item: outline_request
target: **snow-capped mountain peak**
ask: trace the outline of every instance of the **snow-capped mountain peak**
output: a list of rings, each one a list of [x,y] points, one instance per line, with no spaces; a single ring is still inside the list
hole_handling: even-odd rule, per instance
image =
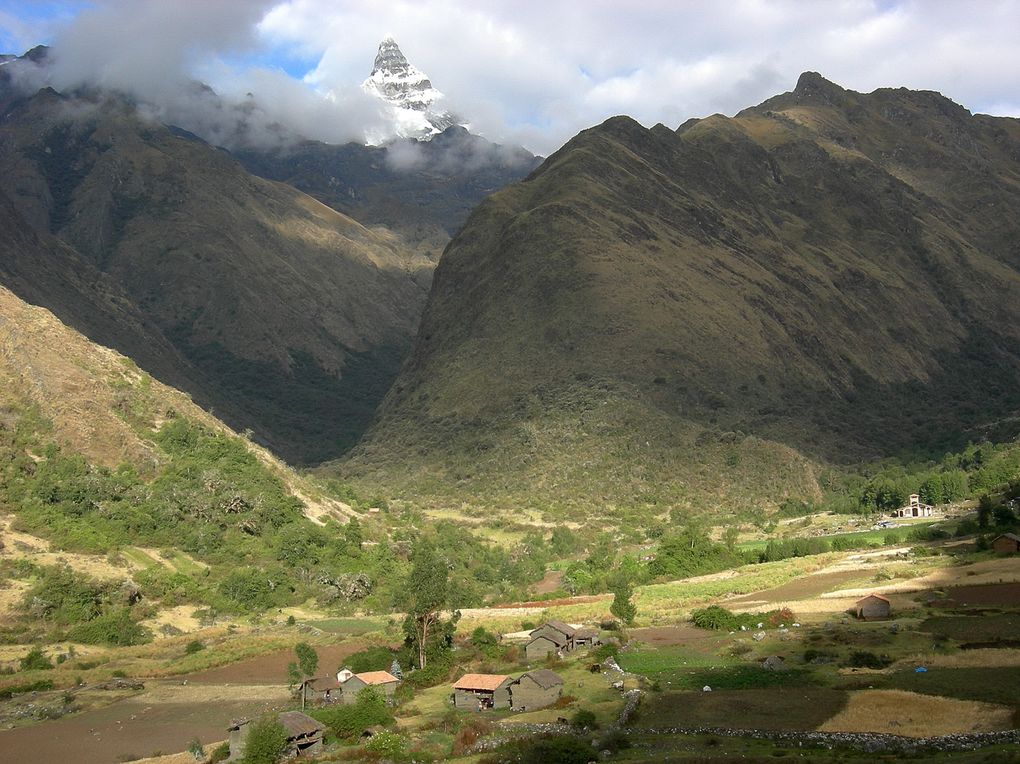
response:
[[[393,38],[387,37],[380,43],[371,74],[361,85],[364,90],[386,102],[392,107],[396,134],[401,137],[428,140],[459,121],[439,105],[444,95],[433,86],[427,75],[408,61]]]

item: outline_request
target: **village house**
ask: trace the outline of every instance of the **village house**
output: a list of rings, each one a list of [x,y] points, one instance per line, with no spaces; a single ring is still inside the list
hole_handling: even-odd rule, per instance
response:
[[[300,711],[290,711],[277,714],[276,718],[287,733],[287,748],[283,758],[313,758],[322,752],[324,727],[318,722]],[[251,719],[243,719],[233,723],[229,728],[229,757],[227,761],[238,761],[243,758],[252,724]]]
[[[352,674],[340,683],[341,693],[340,701],[346,704],[352,704],[356,701],[358,693],[366,687],[371,687],[381,693],[388,704],[392,704],[395,692],[400,680],[386,671],[371,671],[356,674]]]
[[[901,517],[931,517],[933,512],[933,506],[922,503],[918,494],[913,494],[909,496],[909,504],[896,510],[896,516]]]
[[[511,683],[509,688],[512,709],[518,711],[524,711],[542,708],[553,704],[561,697],[564,681],[559,675],[549,669],[540,669],[527,672]]]
[[[339,701],[341,684],[335,677],[319,677],[304,680],[302,684],[302,706],[306,705],[327,704]]]
[[[855,611],[857,618],[864,620],[887,618],[891,616],[891,604],[888,598],[881,595],[872,593],[857,601],[855,605]]]
[[[576,648],[585,647],[591,647],[601,645],[601,641],[599,631],[593,628],[582,628],[576,630],[574,638]]]
[[[993,551],[998,554],[1015,554],[1020,553],[1020,536],[1012,533],[1005,533],[995,538],[991,543]]]
[[[510,696],[509,687],[512,681],[512,677],[505,675],[479,674],[466,674],[453,685],[454,692],[453,699],[456,708],[471,710],[484,710],[510,707]]]
[[[531,660],[544,658],[551,654],[571,652],[575,647],[575,640],[576,630],[569,625],[559,621],[549,621],[529,633],[530,639],[525,648],[526,657]]]

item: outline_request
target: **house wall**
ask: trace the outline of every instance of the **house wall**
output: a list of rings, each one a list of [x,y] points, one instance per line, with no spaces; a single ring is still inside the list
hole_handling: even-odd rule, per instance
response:
[[[531,660],[544,658],[550,654],[557,652],[558,646],[552,641],[545,637],[538,637],[527,644],[525,648],[526,657]]]
[[[478,702],[480,695],[470,691],[461,689],[456,689],[454,693],[454,703],[456,708],[463,709],[473,710],[477,708]]]
[[[235,761],[241,759],[244,754],[248,729],[250,725],[246,724],[237,729],[231,730],[229,740],[229,747],[230,753],[227,761]]]
[[[531,632],[531,638],[544,637],[557,644],[563,644],[563,650],[569,650],[573,648],[573,641],[566,638],[562,633],[548,625],[544,625]]]
[[[349,680],[343,683],[342,690],[339,700],[345,704],[352,704],[356,701],[358,693],[366,687],[370,686],[356,676],[352,676]],[[388,701],[392,701],[398,683],[390,682],[382,685],[371,685],[372,688],[377,691]]]
[[[510,700],[509,681],[493,692],[483,691],[473,692],[469,690],[455,689],[454,694],[454,703],[456,708],[471,710],[476,710],[480,699],[492,698],[492,708],[510,708]]]
[[[858,616],[865,619],[889,617],[891,609],[889,604],[881,600],[875,599],[868,599],[858,607]]]
[[[1012,540],[1007,538],[1000,538],[993,541],[992,546],[994,552],[1003,554],[1014,553],[1018,552],[1018,542]]]
[[[510,697],[509,682],[505,682],[503,686],[494,691],[493,696],[493,708],[510,708]]]
[[[553,704],[562,694],[562,684],[546,689],[529,677],[525,675],[510,686],[511,707],[516,710],[531,710],[545,707]]]

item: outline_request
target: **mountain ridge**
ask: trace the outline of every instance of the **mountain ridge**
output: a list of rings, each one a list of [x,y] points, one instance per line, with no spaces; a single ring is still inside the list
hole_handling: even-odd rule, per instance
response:
[[[608,455],[624,438],[608,413],[598,425],[613,437],[584,446],[599,455],[592,464],[616,480],[590,479],[599,487],[579,502],[634,502],[650,481],[671,501],[707,506],[712,492],[697,470],[719,470],[724,483],[759,442],[807,457],[814,480],[773,481],[752,500],[777,504],[785,495],[817,496],[826,463],[850,464],[900,452],[936,452],[986,431],[1012,438],[1009,422],[1020,406],[1016,385],[1020,324],[1015,220],[992,219],[1018,203],[1020,121],[972,116],[945,98],[891,91],[857,94],[807,74],[795,90],[730,118],[714,116],[670,130],[617,117],[580,133],[524,180],[486,199],[444,252],[413,350],[366,439],[340,469],[346,475],[413,494],[415,480],[424,481],[448,502],[461,485],[474,501],[486,482],[515,485],[505,499],[520,500],[527,489],[562,500],[562,491],[540,490],[534,461],[565,468],[550,436],[564,417],[562,399],[573,400],[582,411],[569,429],[588,433],[583,411],[631,411],[635,441],[657,442],[647,464],[614,469]],[[743,501],[753,485],[734,474],[735,491],[719,488],[716,502]],[[697,450],[711,441],[720,452],[698,468]],[[992,212],[965,210],[962,187]],[[971,144],[980,164],[956,155],[956,143]],[[418,470],[402,466],[410,453],[426,463]],[[484,469],[468,455],[483,444]],[[559,403],[542,399],[552,388]]]

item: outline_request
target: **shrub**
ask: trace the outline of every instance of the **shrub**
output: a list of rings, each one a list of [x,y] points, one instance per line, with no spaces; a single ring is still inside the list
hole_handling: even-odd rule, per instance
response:
[[[595,758],[596,754],[588,742],[571,736],[561,735],[559,736],[548,736],[512,741],[500,747],[497,751],[481,760],[482,764],[508,764],[512,761],[516,764],[585,764]]]
[[[228,741],[224,741],[211,752],[208,762],[208,764],[218,764],[229,758],[230,752],[229,743]]]
[[[482,626],[478,626],[472,633],[470,639],[471,644],[476,647],[483,650],[497,645],[498,641],[498,637],[494,634],[490,632]]]
[[[148,643],[152,638],[151,632],[133,620],[129,608],[120,608],[103,614],[87,622],[74,627],[68,633],[68,638],[77,642],[96,645],[101,644],[113,646],[130,646]]]
[[[40,646],[35,646],[24,657],[20,659],[20,667],[22,671],[35,670],[46,670],[53,669],[54,666],[50,659],[46,656]]]
[[[54,685],[53,680],[40,680],[24,684],[10,686],[0,689],[0,700],[7,700],[17,695],[29,692],[42,691],[53,689]]]
[[[598,729],[598,724],[595,714],[591,710],[585,709],[579,709],[571,719],[571,725],[579,729]]]
[[[589,655],[592,660],[596,662],[603,661],[610,657],[616,657],[619,653],[619,647],[616,643],[608,642],[597,647],[590,652]]]
[[[345,740],[357,739],[367,728],[377,725],[388,725],[394,722],[394,718],[383,697],[379,692],[371,688],[364,688],[358,695],[354,704],[311,710],[309,715],[326,725],[336,737]]]
[[[881,669],[891,665],[892,661],[888,656],[884,655],[880,656],[868,651],[853,651],[848,658],[846,665],[851,667],[860,668]]]
[[[276,717],[270,716],[252,723],[251,728],[246,738],[245,753],[241,764],[275,764],[280,760],[287,748],[288,734]]]
[[[185,648],[185,654],[191,655],[206,649],[204,643],[199,640],[193,640],[188,642]]]
[[[758,623],[766,623],[773,627],[783,623],[789,623],[795,620],[795,615],[787,608],[761,613],[748,613],[736,614],[719,606],[711,606],[694,610],[691,615],[691,621],[700,628],[729,631],[738,631],[742,626],[748,629],[756,628]]]
[[[388,732],[380,732],[372,737],[364,747],[365,751],[378,757],[392,761],[406,759],[407,743],[406,738],[396,733]]]

